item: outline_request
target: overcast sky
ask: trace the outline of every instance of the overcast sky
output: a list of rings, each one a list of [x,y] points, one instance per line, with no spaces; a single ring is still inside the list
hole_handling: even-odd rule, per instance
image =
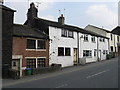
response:
[[[94,2],[96,1],[90,2],[90,1],[88,2],[84,0],[84,2],[82,1],[83,2],[73,0],[69,2],[68,1],[64,2],[57,2],[54,0],[50,0],[53,2],[42,2],[41,0],[37,0],[37,2],[41,3],[41,4],[37,4],[35,0],[34,2],[37,6],[38,5],[38,17],[41,18],[47,19],[49,20],[56,21],[60,14],[64,14],[65,18],[65,23],[71,25],[77,26],[83,28],[89,24],[94,25],[100,27],[102,27],[111,31],[114,28],[118,25],[118,1],[110,2]],[[14,19],[14,23],[19,24],[23,24],[25,22],[27,15],[27,11],[29,7],[29,4],[34,0],[23,0],[27,2],[19,2],[7,1],[7,0],[4,2],[4,6],[5,5],[15,10],[16,10]],[[58,11],[61,10],[61,12]]]

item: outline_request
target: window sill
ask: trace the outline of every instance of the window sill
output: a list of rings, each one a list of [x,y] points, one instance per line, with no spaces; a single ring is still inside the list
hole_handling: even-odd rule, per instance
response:
[[[92,41],[92,43],[97,43],[94,41]]]
[[[46,51],[46,49],[26,49],[26,51]]]

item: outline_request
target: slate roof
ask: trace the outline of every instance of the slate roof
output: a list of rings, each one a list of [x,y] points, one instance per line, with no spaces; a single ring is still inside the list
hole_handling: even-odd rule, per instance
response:
[[[103,36],[98,34],[91,31],[88,31],[84,29],[74,26],[70,25],[66,25],[66,24],[63,25],[57,22],[53,21],[51,21],[43,19],[36,17],[34,17],[35,21],[35,25],[37,26],[44,27],[41,29],[45,29],[49,26],[51,26],[55,27],[69,30],[83,33],[83,34],[87,34],[99,37],[101,37],[109,39],[109,38]],[[27,24],[27,21],[24,23]]]
[[[118,26],[112,30],[111,33],[116,34],[120,36],[120,26]]]
[[[16,12],[16,11],[10,8],[0,4],[0,9],[6,10],[9,11]]]
[[[88,24],[90,25],[86,25],[92,27],[99,29],[108,33],[111,33],[111,31],[101,28],[100,28],[96,26],[95,26]]]
[[[49,37],[49,36],[43,33],[39,30],[34,28],[32,28],[26,25],[14,24],[13,27],[13,36],[24,37],[38,38],[41,39],[48,39]]]

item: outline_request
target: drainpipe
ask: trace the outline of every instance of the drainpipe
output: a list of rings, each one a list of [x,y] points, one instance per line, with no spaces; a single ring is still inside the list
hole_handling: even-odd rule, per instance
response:
[[[99,61],[99,38],[97,36],[97,61]]]
[[[77,64],[79,64],[79,48],[80,50],[79,43],[79,32],[77,32],[77,49],[78,47],[77,52]]]
[[[114,37],[114,51],[116,54],[115,42],[115,34]]]
[[[111,52],[110,49],[110,39],[106,39],[108,40],[108,52],[110,53]]]

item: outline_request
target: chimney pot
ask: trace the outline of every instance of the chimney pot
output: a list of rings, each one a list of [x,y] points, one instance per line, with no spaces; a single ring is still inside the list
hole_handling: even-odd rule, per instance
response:
[[[61,15],[58,19],[58,23],[62,24],[63,26],[64,24],[65,19],[62,13]]]

